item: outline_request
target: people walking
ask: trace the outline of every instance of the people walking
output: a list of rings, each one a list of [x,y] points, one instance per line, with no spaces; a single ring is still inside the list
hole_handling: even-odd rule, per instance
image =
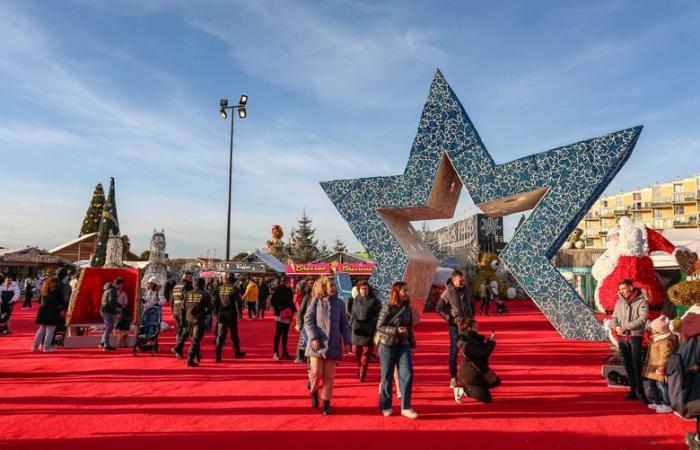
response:
[[[205,280],[202,278],[198,278],[195,287],[185,295],[185,326],[183,332],[179,337],[174,352],[178,359],[183,359],[183,351],[186,340],[191,336],[192,340],[189,348],[187,366],[192,367],[198,366],[201,359],[200,347],[206,326],[206,321],[207,315],[211,313],[213,309],[211,298],[205,291]]]
[[[618,300],[614,309],[611,321],[611,326],[615,331],[618,337],[618,346],[624,360],[624,365],[630,380],[631,386],[630,392],[624,397],[628,400],[639,400],[646,404],[646,398],[644,393],[641,379],[642,363],[642,339],[645,331],[648,314],[648,306],[645,292],[638,288],[634,287],[631,280],[625,279],[620,282]]]
[[[120,277],[118,277],[111,283],[105,283],[101,300],[100,313],[104,323],[104,330],[100,345],[104,351],[111,351],[116,349],[110,344],[110,338],[116,323],[116,318],[119,308],[118,298],[119,298],[118,288],[124,284],[124,280]]]
[[[454,387],[454,398],[460,404],[463,396],[468,396],[479,402],[488,403],[492,401],[490,390],[500,385],[501,381],[489,367],[489,358],[496,345],[495,333],[492,333],[488,339],[478,333],[478,324],[475,320],[461,316],[456,321],[459,333],[457,339],[457,346],[463,358],[459,373],[460,381],[463,387]]]
[[[21,294],[21,291],[17,283],[14,281],[13,276],[8,274],[0,285],[0,335],[10,334],[10,323],[14,306]]]
[[[24,300],[23,304],[22,309],[31,309],[32,305],[32,300],[34,292],[34,285],[31,277],[26,277],[24,281]]]
[[[392,394],[394,379],[394,369],[398,368],[401,396],[401,414],[405,417],[415,420],[418,416],[416,412],[411,406],[411,400],[413,377],[413,369],[412,356],[416,345],[413,328],[413,315],[411,310],[409,289],[405,282],[395,282],[392,287],[388,301],[383,304],[377,323],[377,335],[379,343],[379,349],[381,382],[379,398],[379,406],[385,416],[392,416]]]
[[[262,279],[260,282],[259,288],[257,308],[256,318],[260,319],[264,319],[266,309],[268,305],[268,301],[271,301],[270,297],[272,293],[270,280]]]
[[[172,313],[176,326],[176,341],[179,341],[180,337],[185,331],[185,297],[187,293],[193,289],[192,278],[192,273],[189,271],[185,271],[182,276],[181,281],[173,287],[171,294]],[[177,353],[175,346],[170,351],[174,353],[181,359],[182,355]]]
[[[331,403],[334,385],[336,363],[343,358],[343,343],[350,354],[351,352],[351,335],[343,302],[338,298],[334,281],[329,277],[322,277],[314,286],[312,293],[314,299],[308,307],[304,320],[304,328],[309,340],[306,351],[306,355],[310,360],[310,390],[312,407],[316,409],[319,405],[319,391],[323,406],[323,415],[331,415]]]
[[[247,283],[244,291],[243,298],[247,305],[248,313],[248,320],[253,320],[254,317],[257,317],[257,309],[256,311],[259,296],[259,292],[258,287],[254,280],[251,278]]]
[[[221,362],[223,349],[228,334],[230,334],[234,352],[234,358],[238,359],[244,357],[245,353],[241,349],[238,331],[240,292],[239,288],[235,284],[234,274],[230,273],[226,277],[226,282],[218,286],[214,296],[214,314],[216,314],[218,323],[216,332],[215,357],[215,362]]]
[[[39,325],[31,350],[35,352],[42,350],[45,352],[53,352],[53,340],[56,327],[63,324],[65,311],[63,299],[63,295],[59,287],[57,278],[51,276],[43,285],[40,294],[40,303],[35,323]]]
[[[304,318],[309,303],[311,299],[311,281],[302,281],[297,286],[293,301],[297,309],[296,323],[295,328],[299,335],[296,353],[295,363],[301,363],[308,362],[307,358],[305,357],[306,345],[305,333],[303,332]]]
[[[356,355],[358,368],[357,376],[361,382],[365,381],[367,374],[370,357],[374,350],[374,345],[373,338],[376,332],[376,326],[381,308],[381,303],[371,292],[368,281],[363,280],[357,283],[358,293],[353,300],[349,320],[352,333],[352,351]]]
[[[150,307],[155,306],[161,307],[166,301],[163,291],[158,284],[158,280],[155,276],[151,276],[147,281],[147,287],[142,291],[141,304],[142,311]]]
[[[468,318],[473,318],[472,302],[472,298],[470,290],[466,285],[464,274],[460,270],[455,270],[447,284],[445,290],[438,301],[436,307],[436,311],[447,322],[450,342],[448,361],[448,367],[450,378],[450,388],[454,389],[457,385],[457,348],[456,341],[458,333],[456,322],[459,317]]]
[[[272,295],[270,302],[275,318],[275,325],[274,348],[273,359],[277,360],[282,359],[292,359],[288,352],[288,337],[290,325],[296,311],[297,311],[293,301],[293,291],[288,285],[288,278],[284,276],[279,280],[279,283]],[[282,351],[280,355],[279,349],[280,339],[282,344]]]

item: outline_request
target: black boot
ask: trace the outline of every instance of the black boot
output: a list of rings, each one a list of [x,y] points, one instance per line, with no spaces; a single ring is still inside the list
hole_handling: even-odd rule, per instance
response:
[[[311,393],[311,407],[314,408],[314,409],[319,407],[319,401],[318,392],[315,392]]]
[[[361,368],[360,374],[359,378],[360,382],[364,382],[366,379],[367,372],[368,368],[367,366]]]
[[[188,357],[187,366],[190,367],[197,367],[198,365],[194,358],[190,357],[189,359]]]
[[[322,414],[325,416],[331,415],[331,411],[330,400],[324,400],[323,403],[323,409]]]
[[[215,362],[220,363],[222,360],[222,353],[221,351],[217,349],[216,351],[215,358]]]
[[[238,350],[236,352],[235,350],[234,357],[236,359],[243,358],[246,354],[245,352]]]

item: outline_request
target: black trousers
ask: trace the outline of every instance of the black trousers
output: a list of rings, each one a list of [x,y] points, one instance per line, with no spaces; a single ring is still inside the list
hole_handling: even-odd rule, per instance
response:
[[[32,295],[30,294],[25,294],[24,299],[23,307],[26,308],[31,308],[32,304]]]
[[[183,354],[184,346],[188,338],[191,336],[192,340],[188,354],[189,359],[193,359],[196,357],[201,358],[201,343],[205,330],[205,323],[195,323],[195,324],[183,327],[183,331],[178,337],[178,341],[175,348],[177,353]]]
[[[489,296],[481,297],[481,301],[480,310],[482,314],[489,315],[490,300],[491,300]]]
[[[641,378],[642,364],[641,352],[642,346],[642,337],[630,337],[628,342],[621,340],[619,342],[619,349],[624,361],[624,365],[630,379],[631,391],[639,395],[643,395],[643,387]]]
[[[238,334],[238,311],[231,311],[230,313],[226,313],[219,315],[216,339],[216,353],[219,354],[221,353],[227,338],[227,334],[230,334],[233,346],[235,352],[240,352],[240,342]]]
[[[288,353],[287,349],[288,337],[290,325],[289,323],[284,323],[280,321],[276,321],[276,330],[274,340],[274,353],[279,355],[278,350],[280,339],[281,337],[282,343],[283,355],[287,355]]]

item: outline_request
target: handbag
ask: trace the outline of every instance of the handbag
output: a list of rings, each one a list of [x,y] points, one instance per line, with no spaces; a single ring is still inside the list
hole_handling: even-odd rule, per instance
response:
[[[388,322],[387,320],[387,323],[391,323],[399,317],[403,312],[406,308],[405,304]],[[373,341],[375,345],[379,345],[379,344],[381,340],[381,331],[377,330],[374,336]]]
[[[294,314],[291,308],[287,308],[283,310],[282,310],[279,315],[279,321],[285,323],[291,323]]]
[[[490,386],[494,384],[498,381],[498,377],[493,370],[489,368],[485,373],[482,373],[474,363],[470,359],[469,361],[470,364],[476,372],[478,374],[482,377],[487,385]]]

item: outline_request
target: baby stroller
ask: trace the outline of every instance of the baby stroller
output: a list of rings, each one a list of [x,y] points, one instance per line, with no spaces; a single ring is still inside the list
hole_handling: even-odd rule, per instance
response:
[[[153,305],[147,308],[142,314],[141,324],[137,333],[135,342],[132,350],[134,356],[137,356],[138,351],[146,352],[150,351],[153,356],[158,350],[158,338],[161,328],[162,311],[160,306]]]
[[[508,310],[508,309],[504,300],[500,298],[497,297],[495,300],[496,306],[496,314],[498,315],[502,315],[507,314]]]

